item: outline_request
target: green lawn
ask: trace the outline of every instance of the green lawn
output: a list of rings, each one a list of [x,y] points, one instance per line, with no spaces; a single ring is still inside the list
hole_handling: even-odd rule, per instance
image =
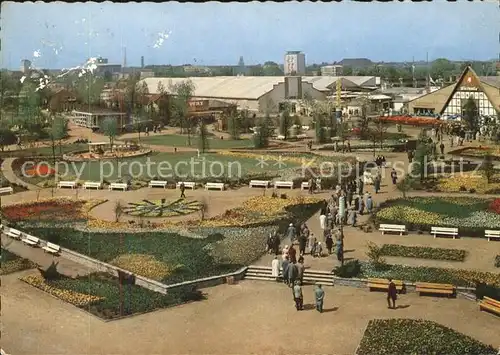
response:
[[[141,137],[140,141],[143,144],[157,145],[179,147],[185,147],[189,146],[187,136],[183,135],[156,135],[158,136]],[[208,139],[209,145],[209,149],[219,149],[242,148],[250,148],[254,146],[252,140],[246,139],[237,140],[225,139],[222,140],[217,137],[211,137]],[[198,136],[191,136],[191,147],[198,147]],[[133,139],[136,141],[138,139]]]
[[[86,162],[76,162],[68,165],[64,164],[59,165],[59,172],[63,174],[67,165],[69,171],[67,175],[72,177],[79,176],[81,180],[100,181],[101,179],[112,181],[129,176],[133,178],[170,180],[176,178],[181,178],[199,180],[212,178],[216,180],[226,177],[234,179],[252,174],[276,173],[281,169],[296,167],[300,165],[289,162],[284,166],[273,165],[273,161],[263,167],[257,166],[257,159],[213,154],[202,154],[199,159],[196,153],[190,152],[181,153],[153,153],[147,156],[127,159]]]

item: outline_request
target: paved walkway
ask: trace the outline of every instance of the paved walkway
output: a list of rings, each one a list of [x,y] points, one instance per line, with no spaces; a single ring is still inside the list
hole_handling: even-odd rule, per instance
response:
[[[313,310],[295,311],[290,290],[281,284],[253,281],[244,281],[236,285],[223,285],[206,289],[208,300],[108,323],[97,319],[18,280],[19,273],[2,277],[2,347],[17,355],[52,354],[66,355],[75,354],[123,354],[138,353],[146,355],[161,354],[345,354],[353,354],[362,337],[362,333],[369,320],[376,318],[422,318],[435,321],[493,346],[500,346],[497,317],[479,311],[476,303],[462,299],[450,299],[423,297],[411,294],[401,296],[399,302],[404,308],[392,310],[387,309],[385,294],[360,289],[338,286],[326,288],[325,313],[320,314]],[[305,303],[310,310],[313,300],[313,287],[305,286],[304,291]]]
[[[30,184],[17,177],[12,168],[12,165],[16,158],[5,158],[2,162],[1,166],[0,168],[5,179],[11,183],[14,183],[22,186],[26,188],[31,190],[35,190],[40,189],[37,185]]]

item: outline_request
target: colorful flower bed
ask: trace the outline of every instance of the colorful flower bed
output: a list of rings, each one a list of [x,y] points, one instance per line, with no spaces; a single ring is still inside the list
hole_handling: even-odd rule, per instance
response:
[[[131,314],[142,313],[173,306],[191,301],[200,300],[204,298],[201,292],[182,289],[173,289],[166,295],[151,291],[136,285],[121,288],[118,279],[104,273],[94,273],[89,275],[74,278],[64,277],[56,280],[46,281],[39,275],[35,274],[21,278],[21,280],[54,296],[104,319],[112,319]],[[121,293],[123,297],[124,313],[120,314],[120,307]]]
[[[487,210],[491,200],[466,197],[455,197],[451,198],[441,197],[413,197],[411,198],[389,200],[382,204],[374,216],[374,221],[376,225],[381,223],[398,224],[405,224],[409,230],[430,231],[432,226],[451,227],[458,227],[460,235],[480,237],[484,236],[484,229],[500,229],[500,215]]]
[[[66,198],[52,198],[50,199],[44,199],[37,201],[8,205],[2,208],[4,217],[11,222],[37,220],[53,221],[51,220],[79,221],[86,220],[88,212],[99,204],[106,202],[106,200],[77,200]]]
[[[500,214],[500,198],[497,198],[490,203],[489,208],[490,211],[496,213],[496,214]]]
[[[500,160],[500,146],[490,147],[484,147],[466,147],[454,150],[449,152],[449,154],[454,155],[458,155],[466,157],[483,158],[489,152],[495,160]]]
[[[441,177],[438,181],[438,189],[443,192],[457,192],[475,190],[476,193],[493,194],[500,193],[500,173],[492,177],[494,182],[488,183],[486,178],[479,172],[464,172],[462,173],[451,174]]]
[[[18,256],[12,253],[7,250],[2,248],[1,251],[1,258],[0,275],[6,275],[12,273],[29,269],[35,268],[38,266],[29,260]]]
[[[418,266],[396,265],[387,264],[380,268],[376,269],[372,263],[368,262],[360,262],[361,267],[358,273],[349,275],[344,277],[375,278],[391,278],[399,280],[403,280],[409,282],[424,282],[452,284],[456,286],[467,287],[475,287],[477,284],[482,283],[496,287],[500,287],[500,273],[482,272],[473,270],[449,268],[428,267]],[[335,274],[340,276],[339,270],[335,269]]]
[[[491,346],[484,344],[470,337],[444,326],[431,321],[416,319],[377,319],[370,320],[364,334],[356,353],[359,355],[379,355],[408,354],[437,354],[458,355],[469,354],[496,355],[497,351]]]
[[[439,260],[460,261],[464,261],[468,252],[464,250],[454,249],[437,248],[416,246],[408,246],[392,244],[384,244],[381,248],[382,255],[388,256],[405,257],[427,259]]]
[[[201,203],[195,200],[178,199],[173,201],[159,200],[144,200],[138,203],[129,203],[127,207],[125,207],[124,212],[132,216],[151,217],[168,217],[186,215],[200,210],[201,206]]]
[[[383,122],[387,122],[401,124],[419,126],[439,125],[443,123],[443,122],[434,118],[428,117],[420,117],[400,116],[382,116],[378,118]]]
[[[177,268],[182,267],[182,265],[171,266],[157,260],[153,255],[137,254],[123,254],[110,261],[111,264],[134,273],[154,280],[161,281],[174,273]]]

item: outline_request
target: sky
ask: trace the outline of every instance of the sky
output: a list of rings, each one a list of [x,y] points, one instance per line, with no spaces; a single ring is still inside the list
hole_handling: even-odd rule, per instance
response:
[[[342,3],[217,3],[121,3],[17,3],[2,1],[1,6],[1,68],[18,69],[22,59],[30,59],[37,68],[61,69],[81,64],[91,57],[101,56],[109,59],[109,63],[123,64],[123,48],[126,47],[127,66],[139,66],[142,55],[146,65],[163,64],[236,65],[241,55],[247,65],[273,61],[282,64],[286,50],[299,50],[305,52],[307,64],[339,61],[344,58],[368,58],[374,61],[400,61],[425,60],[427,52],[430,60],[442,57],[457,60],[485,60],[497,58],[499,54],[500,11],[498,1],[470,2],[459,0],[455,3],[437,0],[432,3],[358,3],[346,0]]]

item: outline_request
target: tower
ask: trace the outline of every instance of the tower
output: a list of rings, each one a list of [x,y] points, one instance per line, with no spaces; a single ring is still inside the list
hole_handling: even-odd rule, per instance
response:
[[[237,72],[237,76],[244,76],[246,73],[246,68],[244,62],[243,56],[240,56],[238,64]]]
[[[141,68],[144,68],[144,56],[141,56]]]
[[[284,75],[305,75],[306,71],[305,60],[305,54],[299,51],[289,51],[285,54],[284,63]]]

